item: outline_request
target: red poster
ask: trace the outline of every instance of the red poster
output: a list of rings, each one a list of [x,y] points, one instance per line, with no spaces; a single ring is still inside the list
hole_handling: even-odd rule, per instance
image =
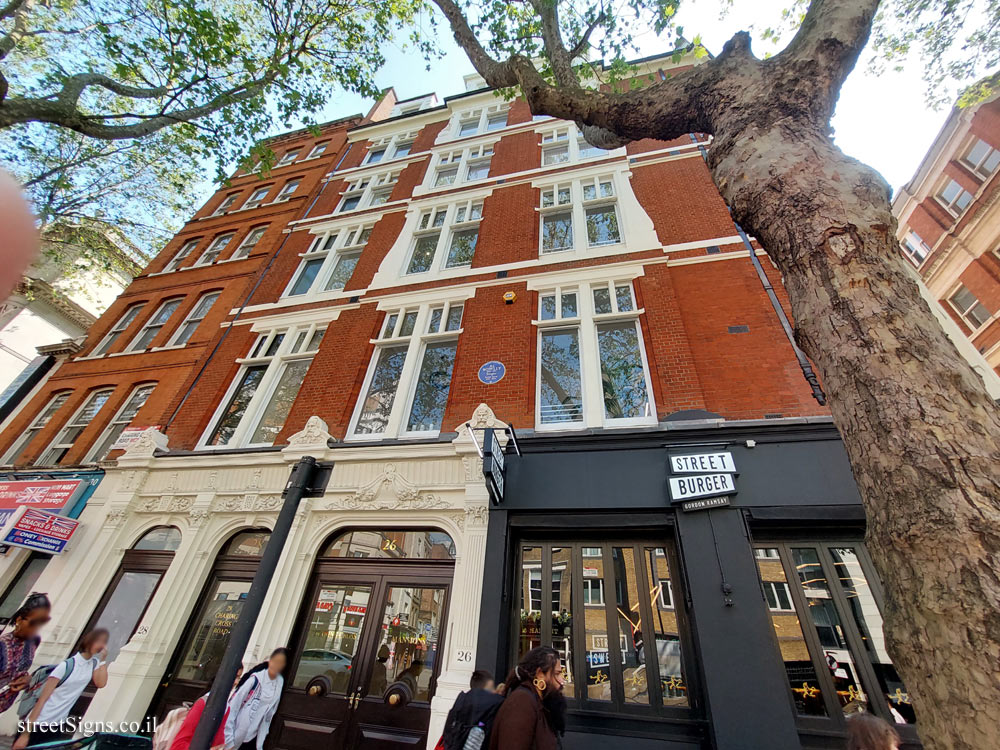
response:
[[[4,523],[17,508],[28,507],[57,513],[65,507],[84,480],[78,479],[60,480],[0,481],[0,524]]]

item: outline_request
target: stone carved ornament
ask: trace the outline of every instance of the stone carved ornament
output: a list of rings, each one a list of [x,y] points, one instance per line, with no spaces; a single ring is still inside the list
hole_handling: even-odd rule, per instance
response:
[[[450,504],[433,493],[423,492],[405,478],[399,474],[394,464],[386,462],[380,475],[349,496],[331,501],[324,506],[329,510],[392,510],[396,509],[419,510],[447,508]]]
[[[328,441],[334,439],[329,433],[327,424],[320,417],[313,415],[307,421],[303,429],[289,437],[287,449],[298,450],[319,448],[324,450],[328,445]]]

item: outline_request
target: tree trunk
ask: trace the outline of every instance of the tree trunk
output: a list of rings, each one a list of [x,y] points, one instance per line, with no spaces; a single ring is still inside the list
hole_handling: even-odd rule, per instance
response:
[[[915,704],[920,735],[927,748],[1000,748],[1000,509],[1000,412],[978,377],[948,339],[920,295],[912,271],[899,250],[886,182],[873,170],[846,156],[814,126],[774,119],[772,114],[731,134],[719,127],[708,158],[713,177],[737,220],[759,240],[782,273],[791,304],[798,343],[818,367],[864,503],[868,521],[867,542],[886,589],[885,628],[888,650]]]

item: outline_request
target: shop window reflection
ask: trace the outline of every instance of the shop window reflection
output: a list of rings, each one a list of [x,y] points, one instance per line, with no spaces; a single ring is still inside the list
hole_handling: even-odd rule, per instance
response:
[[[336,538],[322,553],[320,557],[335,558],[412,559],[428,559],[451,560],[455,559],[456,553],[454,542],[446,532],[429,530],[372,529],[349,531]]]
[[[437,664],[439,640],[442,623],[445,591],[441,588],[417,587],[390,587],[381,627],[380,641],[368,686],[367,696],[380,697],[390,692],[399,692],[405,704],[413,701],[428,702],[432,696],[432,679]]]
[[[176,674],[179,679],[206,682],[213,680],[220,664],[233,626],[239,617],[250,586],[250,581],[218,581],[211,589],[198,623],[195,628]]]
[[[665,547],[646,547],[644,551],[647,573],[647,591],[651,603],[652,617],[651,628],[647,629],[652,635],[655,647],[663,706],[688,706],[687,688],[683,675],[679,628],[674,603],[670,572]]]
[[[522,547],[521,555],[520,616],[519,625],[517,662],[531,649],[541,645],[541,547]]]
[[[312,603],[308,631],[292,684],[296,687],[308,690],[317,686],[322,693],[345,694],[349,683],[350,673],[360,642],[360,636],[368,610],[372,591],[370,586],[336,585],[325,585],[320,587]]]
[[[611,551],[615,567],[615,594],[618,623],[625,703],[649,704],[650,700],[646,669],[645,645],[643,632],[644,626],[640,609],[639,596],[639,587],[636,575],[636,565],[633,548],[616,547]]]
[[[564,695],[571,700],[575,694],[573,669],[572,628],[573,601],[572,594],[572,549],[558,547],[552,549],[551,599],[552,603],[551,613],[552,635],[551,645],[559,652],[564,671],[563,675],[565,680]]]

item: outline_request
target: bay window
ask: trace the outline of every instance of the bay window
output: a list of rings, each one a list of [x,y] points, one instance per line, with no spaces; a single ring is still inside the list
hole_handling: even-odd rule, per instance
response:
[[[419,217],[409,258],[405,267],[405,274],[423,273],[436,268],[450,269],[470,266],[473,260],[479,234],[479,223],[482,217],[483,201],[466,201],[448,206],[423,211]]]
[[[83,404],[60,431],[36,461],[35,465],[48,466],[58,465],[74,445],[76,441],[97,415],[108,400],[113,392],[112,388],[93,391]]]
[[[389,201],[393,189],[401,173],[397,170],[354,180],[348,184],[342,196],[337,212],[342,213],[354,210],[381,205]]]
[[[121,408],[105,429],[100,438],[94,445],[86,458],[87,462],[98,461],[106,458],[112,447],[127,426],[128,427],[138,412],[146,402],[155,388],[155,384],[144,384],[135,388]]]
[[[375,350],[353,418],[349,438],[358,439],[381,436],[419,437],[436,435],[440,430],[449,394],[464,306],[458,301],[434,304],[427,303],[391,311],[386,314],[378,339],[374,340]]]
[[[314,293],[338,291],[344,289],[351,277],[371,234],[372,225],[357,225],[333,230],[316,237],[308,251],[302,255],[302,260],[283,296],[296,296]]]
[[[880,609],[881,589],[861,542],[768,542],[762,549],[775,552],[755,555],[765,601],[776,637],[778,655],[785,666],[790,691],[800,724],[816,727],[831,723],[842,726],[844,717],[859,710],[871,712],[896,725],[907,740],[909,728],[901,725],[916,723],[916,716],[909,696],[887,653]]]
[[[561,287],[539,291],[539,314],[535,324],[539,330],[536,395],[536,425],[538,429],[628,426],[656,423],[656,414],[638,317],[643,311],[636,309],[631,281],[609,281],[584,286]]]
[[[282,429],[311,363],[322,342],[324,329],[315,325],[303,325],[296,327],[276,329],[259,334],[247,357],[236,361],[241,367],[202,441],[202,447],[239,447],[272,445]]]
[[[24,451],[34,438],[50,421],[55,414],[59,411],[69,398],[70,392],[63,392],[53,396],[48,403],[22,434],[10,447],[0,462],[4,465],[12,465],[17,463]]]
[[[607,246],[622,243],[622,237],[619,223],[615,183],[613,176],[605,176],[562,183],[543,188],[540,192],[541,254],[546,254],[579,248]]]

